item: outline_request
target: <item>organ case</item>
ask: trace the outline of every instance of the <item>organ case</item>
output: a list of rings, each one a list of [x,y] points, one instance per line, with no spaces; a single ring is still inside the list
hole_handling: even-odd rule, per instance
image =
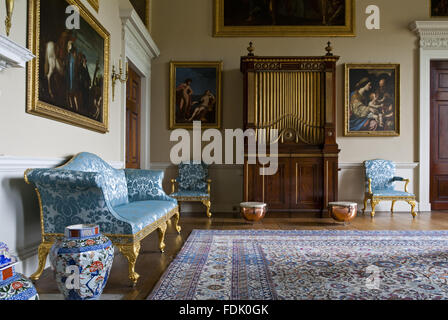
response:
[[[244,171],[244,201],[258,201],[267,203],[270,210],[281,211],[300,211],[327,212],[328,203],[338,199],[338,160],[340,151],[336,142],[336,64],[339,58],[330,53],[326,56],[316,57],[272,57],[246,56],[241,58],[241,71],[244,76],[244,129],[255,129],[258,139],[262,131],[265,141],[273,141],[272,129],[277,129],[279,138],[278,159],[278,174],[271,176],[262,176],[258,170],[264,166],[259,163],[249,165],[247,144],[246,149]]]

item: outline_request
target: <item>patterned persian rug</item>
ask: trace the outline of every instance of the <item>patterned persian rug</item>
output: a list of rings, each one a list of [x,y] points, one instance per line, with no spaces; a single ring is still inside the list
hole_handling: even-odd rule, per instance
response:
[[[167,270],[148,299],[158,300],[335,300],[359,299],[374,300],[405,299],[448,299],[448,231],[292,231],[248,230],[234,231],[212,230],[203,231],[194,230],[179,254]]]

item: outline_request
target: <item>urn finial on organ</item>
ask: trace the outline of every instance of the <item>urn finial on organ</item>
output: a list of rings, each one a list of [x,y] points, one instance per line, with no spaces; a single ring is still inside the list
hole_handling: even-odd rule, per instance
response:
[[[333,56],[332,49],[333,51],[333,46],[332,48],[330,40],[327,44],[327,47],[325,49],[327,52],[326,56]]]
[[[255,47],[253,46],[253,42],[251,42],[250,41],[249,46],[247,49],[249,53],[248,52],[248,56],[254,56]]]

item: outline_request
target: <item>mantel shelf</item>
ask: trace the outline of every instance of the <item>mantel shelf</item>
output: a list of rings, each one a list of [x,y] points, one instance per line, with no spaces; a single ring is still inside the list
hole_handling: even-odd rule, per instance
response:
[[[8,68],[24,68],[26,63],[36,57],[27,49],[18,44],[4,36],[0,34],[0,72]]]

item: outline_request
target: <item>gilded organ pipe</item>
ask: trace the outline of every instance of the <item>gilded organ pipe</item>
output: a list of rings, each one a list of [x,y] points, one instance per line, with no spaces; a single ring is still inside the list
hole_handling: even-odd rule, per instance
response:
[[[324,100],[323,95],[325,91],[321,89],[323,76],[320,72],[295,71],[289,72],[263,71],[261,72],[256,72],[255,81],[256,94],[255,105],[255,121],[254,125],[257,130],[262,129],[266,129],[263,135],[264,141],[273,141],[272,129],[277,129],[283,141],[285,137],[281,135],[288,134],[287,140],[292,140],[296,142],[301,141],[308,144],[322,144],[324,136]],[[291,137],[291,132],[295,132],[295,136]]]

